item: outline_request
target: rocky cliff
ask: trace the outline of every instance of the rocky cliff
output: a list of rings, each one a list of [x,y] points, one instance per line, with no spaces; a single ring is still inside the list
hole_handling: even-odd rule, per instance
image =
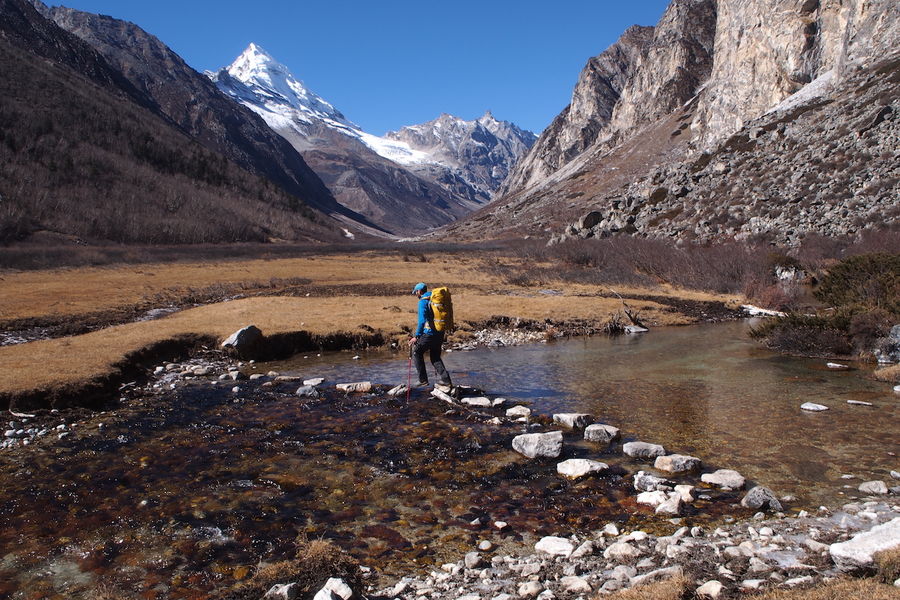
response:
[[[652,32],[629,29],[620,41],[587,65],[569,105],[513,171],[499,199],[466,221],[450,227],[455,237],[480,236],[486,231],[559,237],[568,222],[568,236],[603,235],[622,232],[704,239],[769,235],[790,244],[809,231],[838,236],[884,220],[897,198],[896,141],[891,123],[898,108],[895,76],[900,10],[888,0],[674,0]],[[633,49],[630,57],[605,70],[599,87],[595,62],[620,54],[623,45]],[[857,204],[866,207],[854,227],[839,220],[827,223],[835,214],[852,213]],[[877,134],[854,132],[853,124],[874,121],[879,114]],[[876,182],[880,192],[869,198],[856,183],[867,178]],[[596,218],[578,219],[593,210],[603,218]],[[585,115],[610,115],[605,120]],[[815,182],[808,179],[824,168]]]

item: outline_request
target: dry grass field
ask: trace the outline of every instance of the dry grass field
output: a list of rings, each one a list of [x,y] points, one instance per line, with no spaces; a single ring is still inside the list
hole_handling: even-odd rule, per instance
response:
[[[141,265],[0,273],[0,321],[47,318],[76,321],[85,315],[136,305],[151,306],[154,299],[192,298],[200,289],[261,289],[264,294],[189,308],[157,320],[119,324],[85,334],[0,347],[0,394],[13,395],[73,386],[108,375],[127,354],[186,333],[222,339],[244,325],[255,324],[267,335],[303,331],[320,336],[378,330],[387,338],[400,338],[415,321],[415,299],[406,293],[417,281],[450,286],[454,294],[454,306],[462,337],[473,325],[495,316],[562,322],[582,321],[601,325],[622,308],[622,301],[604,287],[546,282],[540,288],[505,284],[490,271],[499,259],[516,268],[515,259],[469,255],[406,257],[394,253],[368,252],[355,254],[297,258]],[[648,289],[618,288],[614,292],[621,294],[646,322],[658,325],[687,324],[695,318],[645,297],[674,297],[681,301],[738,303],[736,297],[667,288]]]

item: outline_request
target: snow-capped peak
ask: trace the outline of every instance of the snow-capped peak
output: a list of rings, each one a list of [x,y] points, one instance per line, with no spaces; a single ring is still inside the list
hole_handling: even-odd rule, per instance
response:
[[[332,121],[342,126],[357,128],[328,102],[310,90],[300,81],[296,79],[288,68],[257,44],[251,42],[246,50],[231,64],[225,70],[231,77],[247,86],[256,95],[270,102],[288,106],[318,119]]]

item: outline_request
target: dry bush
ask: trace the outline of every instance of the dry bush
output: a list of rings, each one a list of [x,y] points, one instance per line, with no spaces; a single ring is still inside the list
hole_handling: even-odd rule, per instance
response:
[[[898,600],[898,589],[890,585],[883,585],[872,579],[842,579],[812,588],[799,590],[774,590],[755,595],[746,596],[753,600]]]
[[[330,577],[342,578],[352,589],[361,590],[360,572],[358,564],[347,554],[333,543],[323,540],[307,540],[302,535],[297,541],[297,550],[294,559],[268,564],[259,568],[253,576],[245,582],[240,582],[229,592],[222,596],[222,600],[258,599],[276,584],[298,583],[302,589],[301,596],[306,596],[319,590]]]

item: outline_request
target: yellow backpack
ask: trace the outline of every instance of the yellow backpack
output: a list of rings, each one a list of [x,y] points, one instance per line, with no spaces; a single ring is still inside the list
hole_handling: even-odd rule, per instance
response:
[[[452,300],[449,288],[445,287],[439,287],[432,290],[430,298],[430,306],[432,311],[434,328],[435,330],[447,333],[451,332],[454,326]]]

